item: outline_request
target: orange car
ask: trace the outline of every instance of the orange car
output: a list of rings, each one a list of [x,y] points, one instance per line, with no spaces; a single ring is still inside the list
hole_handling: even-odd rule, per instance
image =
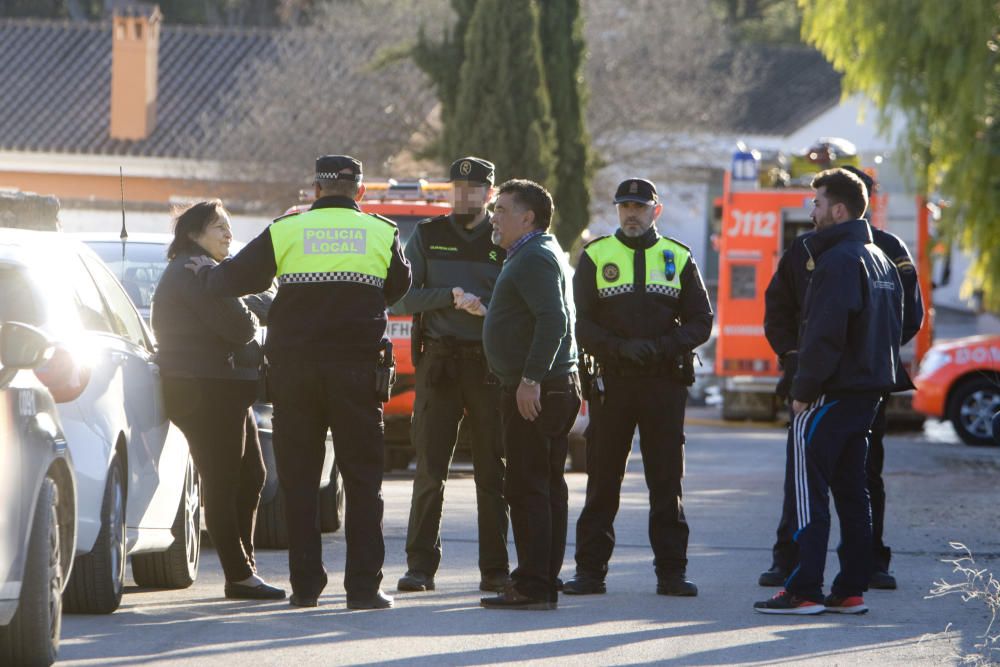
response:
[[[918,374],[914,381],[917,388],[913,398],[913,409],[934,418],[950,420],[960,438],[968,445],[993,445],[991,419],[1000,409],[1000,335],[979,335],[941,343],[933,346],[922,359]]]

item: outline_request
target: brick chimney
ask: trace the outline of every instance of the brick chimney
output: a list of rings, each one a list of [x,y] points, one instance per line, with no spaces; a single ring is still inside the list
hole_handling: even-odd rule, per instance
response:
[[[140,140],[149,136],[155,127],[156,111],[159,35],[161,16],[158,6],[142,3],[135,3],[116,7],[113,14],[110,136],[115,139]]]

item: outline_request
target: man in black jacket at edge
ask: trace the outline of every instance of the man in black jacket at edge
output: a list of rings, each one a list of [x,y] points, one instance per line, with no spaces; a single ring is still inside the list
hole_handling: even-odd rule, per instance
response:
[[[811,232],[796,238],[779,261],[778,267],[766,291],[765,334],[773,350],[781,359],[783,374],[775,392],[786,401],[797,366],[799,325],[806,288],[816,263],[809,255],[804,241],[812,236]],[[886,407],[889,394],[885,394],[873,423],[866,469],[872,516],[873,569],[868,586],[878,589],[896,589],[896,580],[889,572],[891,549],[883,543],[885,508],[885,490],[882,475],[884,459],[884,438],[886,430]],[[916,334],[922,325],[924,310],[914,262],[904,242],[896,236],[872,226],[873,241],[896,266],[904,290],[904,305],[901,343],[905,346]],[[791,526],[794,508],[786,501],[778,527],[771,568],[760,575],[758,584],[762,586],[781,586],[798,562],[798,547],[794,541]],[[870,200],[875,182],[862,170],[849,166],[844,168],[862,179]],[[905,370],[902,368],[894,391],[906,391],[914,388]],[[786,481],[792,476],[792,453],[789,449],[786,462]]]
[[[812,216],[817,232],[803,242],[815,266],[803,303],[798,364],[790,392],[794,416],[789,433],[793,462],[792,480],[786,480],[785,497],[794,509],[794,538],[799,548],[799,562],[786,581],[785,588],[772,598],[753,604],[756,611],[770,614],[863,613],[868,610],[863,597],[871,573],[871,523],[865,471],[869,432],[883,394],[897,386],[904,292],[896,267],[873,242],[869,225],[862,217],[869,202],[864,185],[858,177],[842,168],[821,172],[812,182],[815,193]],[[823,598],[823,579],[830,527],[829,494],[832,490],[840,521],[841,543],[837,549],[841,570],[831,585],[831,593]]]
[[[344,583],[348,609],[389,609],[394,601],[380,590],[384,558],[382,481],[384,464],[384,425],[376,378],[386,340],[387,306],[402,298],[410,287],[411,270],[404,256],[395,224],[386,218],[362,212],[358,204],[364,196],[362,162],[348,155],[325,155],[316,159],[315,201],[308,211],[278,219],[234,256],[209,269],[210,261],[196,258],[187,266],[198,274],[210,294],[234,296],[261,292],[277,277],[279,288],[269,315],[269,329],[265,350],[270,365],[269,385],[274,407],[274,446],[280,486],[284,494],[289,537],[290,603],[298,607],[315,607],[327,581],[318,522],[318,489],[328,428],[332,433],[337,464],[343,475],[346,500],[345,532],[347,541]]]

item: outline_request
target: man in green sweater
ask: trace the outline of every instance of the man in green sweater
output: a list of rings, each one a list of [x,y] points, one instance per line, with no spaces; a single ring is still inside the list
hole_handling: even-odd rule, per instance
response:
[[[568,433],[577,416],[581,401],[574,335],[575,316],[570,271],[563,252],[553,236],[545,233],[551,221],[553,206],[551,195],[541,185],[527,180],[510,180],[500,186],[493,216],[493,241],[508,253],[495,287],[483,329],[483,343],[488,363],[501,382],[500,406],[504,449],[507,460],[504,493],[510,507],[510,517],[519,564],[511,574],[512,582],[497,596],[480,600],[483,607],[515,609],[556,609],[557,601],[556,581],[563,561],[566,545],[568,492],[564,476]]]

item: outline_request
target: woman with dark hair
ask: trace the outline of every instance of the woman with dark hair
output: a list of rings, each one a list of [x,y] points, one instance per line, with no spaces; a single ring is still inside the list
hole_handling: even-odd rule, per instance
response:
[[[244,298],[220,298],[207,294],[195,275],[183,267],[194,256],[208,255],[218,263],[228,256],[232,235],[229,216],[219,199],[196,203],[176,216],[173,240],[166,253],[170,261],[156,289],[152,304],[151,322],[158,342],[157,360],[163,382],[164,402],[168,418],[186,435],[192,457],[203,479],[207,528],[219,556],[226,579],[225,592],[226,598],[253,599],[284,599],[285,592],[264,582],[256,573],[252,540],[257,510],[266,475],[252,409],[257,392],[261,350],[255,339],[259,316],[264,318],[273,293]]]

